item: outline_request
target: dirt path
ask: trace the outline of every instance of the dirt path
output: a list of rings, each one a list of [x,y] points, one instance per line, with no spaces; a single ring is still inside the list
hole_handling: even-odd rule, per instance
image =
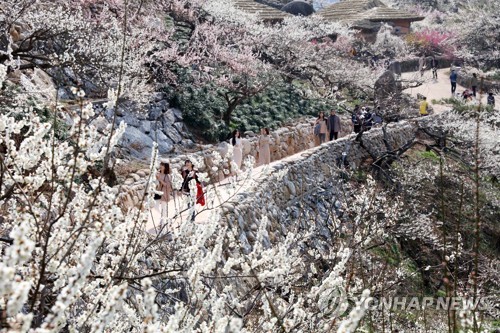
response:
[[[301,159],[303,154],[309,150],[305,150],[292,155],[272,162],[268,165],[254,167],[250,176],[239,176],[239,181],[236,182],[237,193],[244,193],[256,182],[266,177],[269,173],[273,171],[273,166],[279,163]],[[230,186],[230,179],[227,178],[214,186],[221,189],[219,197],[216,197],[213,203],[209,203],[204,207],[197,204],[196,209],[195,223],[205,223],[210,217],[211,212],[221,204],[227,201],[231,195],[234,195],[234,191],[225,191],[223,187]],[[169,202],[167,211],[168,213],[167,218],[175,218],[169,222],[166,228],[173,231],[179,226],[180,221],[188,219],[187,204],[182,201],[182,197]],[[149,233],[156,233],[162,224],[159,204],[158,200],[155,206],[151,211],[146,229]],[[349,134],[337,140],[348,140],[356,134]],[[213,185],[209,185],[205,190],[207,192],[213,190]]]
[[[415,88],[409,88],[403,91],[415,97],[420,94],[426,97],[428,101],[434,109],[437,114],[450,109],[451,105],[434,104],[433,101],[438,101],[444,98],[448,98],[452,97],[449,77],[450,69],[438,69],[438,77],[437,81],[432,78],[432,72],[429,70],[425,71],[423,77],[421,77],[420,72],[411,72],[402,74],[402,80],[407,81],[419,81],[423,80],[423,84]],[[460,94],[467,88],[457,84],[457,93]],[[482,101],[485,105],[487,97],[484,93]]]
[[[449,79],[449,69],[440,69],[438,72],[438,80],[433,80],[431,71],[426,71],[422,78],[418,72],[403,73],[402,78],[405,81],[423,81],[422,85],[415,88],[409,88],[403,91],[415,97],[419,94],[425,96],[434,109],[437,114],[450,109],[452,105],[445,105],[432,103],[432,101],[438,101],[444,98],[448,98],[452,97]],[[272,166],[282,162],[300,158],[306,150],[273,162],[267,166],[258,166],[253,169],[251,176],[244,180],[240,179],[237,183],[238,192],[245,192],[252,184],[268,174],[272,170]],[[169,202],[167,212],[167,218],[171,218],[175,216],[173,224],[165,226],[169,230],[175,230],[178,226],[179,222],[189,218],[187,210],[187,205],[183,200],[182,196]],[[195,223],[205,223],[210,217],[211,211],[229,198],[230,192],[222,190],[217,198],[211,203],[207,203],[205,207],[196,204],[196,212]],[[155,234],[163,222],[161,218],[159,202],[157,202],[155,207],[151,210],[146,230]],[[226,179],[214,186],[222,189],[226,186],[230,186],[230,180]],[[462,93],[466,88],[457,84],[457,93]],[[209,185],[204,191],[209,191],[213,190],[213,185]],[[353,135],[348,135],[338,140],[347,139]],[[486,94],[483,97],[483,103],[486,104]]]

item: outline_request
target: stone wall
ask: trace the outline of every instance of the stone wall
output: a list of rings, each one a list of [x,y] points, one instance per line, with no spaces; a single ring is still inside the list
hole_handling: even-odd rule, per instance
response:
[[[486,79],[483,79],[482,84],[482,88],[484,93],[493,92],[499,92],[500,90],[500,82]],[[458,72],[457,83],[462,86],[467,87],[471,87],[472,77],[472,73],[463,71],[462,70]],[[481,78],[482,77],[478,76],[478,93],[480,92],[481,88]]]
[[[270,149],[271,151],[271,161],[276,161],[303,151],[313,148],[316,144],[313,132],[313,126],[315,119],[313,117],[307,122],[280,128],[270,133],[271,139]],[[212,153],[217,150],[223,158],[228,152],[229,146],[229,142],[223,142],[217,145],[206,145],[199,152],[188,154],[182,154],[178,155],[173,158],[162,158],[162,153],[160,150],[160,161],[169,162],[172,172],[179,172],[184,164],[184,161],[188,159],[194,162],[199,171],[209,173],[211,180],[216,182],[225,178],[225,175],[221,172],[215,174],[211,171],[212,163]],[[122,205],[128,207],[137,205],[144,192],[146,180],[150,172],[149,169],[141,169],[129,175],[125,180],[122,186],[122,193],[120,200]],[[253,137],[247,137],[242,139],[243,147],[243,160],[251,156],[257,159],[258,136]],[[342,130],[340,137],[348,135],[352,130],[350,121],[350,117],[341,115],[342,123]],[[227,164],[223,166],[228,169],[231,167]]]
[[[419,70],[419,58],[413,58],[411,59],[407,59],[400,61],[395,62],[390,66],[396,74],[399,74],[409,72],[415,72]],[[438,69],[446,68],[450,68],[454,62],[461,62],[456,59],[452,59],[444,57],[435,57],[438,61]],[[431,58],[427,57],[426,60],[426,66],[427,70],[430,70],[430,64]]]
[[[269,175],[260,177],[253,186],[238,194],[222,206],[224,221],[239,232],[239,238],[249,251],[255,238],[262,216],[267,216],[269,220],[267,231],[268,236],[265,242],[273,242],[280,238],[286,236],[286,223],[293,223],[296,216],[283,214],[287,208],[295,204],[308,194],[313,194],[334,187],[338,179],[338,171],[335,167],[338,159],[346,152],[346,159],[351,168],[355,168],[366,160],[380,155],[387,151],[386,144],[393,150],[403,146],[415,138],[417,126],[409,122],[400,122],[387,125],[386,142],[381,128],[374,129],[363,134],[361,143],[356,141],[354,134],[332,142],[308,150],[301,154],[295,159],[284,161],[272,166]],[[335,204],[334,198],[331,205]]]

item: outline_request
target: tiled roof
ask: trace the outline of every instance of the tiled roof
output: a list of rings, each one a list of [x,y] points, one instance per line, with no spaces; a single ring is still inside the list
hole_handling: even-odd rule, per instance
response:
[[[279,21],[291,15],[287,13],[266,5],[256,2],[252,0],[232,0],[236,8],[248,13],[252,14],[256,14],[261,20]]]
[[[340,0],[342,1],[330,5],[317,13],[328,20],[345,22],[353,26],[365,24],[366,21],[377,22],[400,20],[418,21],[424,19],[424,17],[401,10],[388,7],[385,4],[379,0]],[[360,22],[365,21],[365,23]]]

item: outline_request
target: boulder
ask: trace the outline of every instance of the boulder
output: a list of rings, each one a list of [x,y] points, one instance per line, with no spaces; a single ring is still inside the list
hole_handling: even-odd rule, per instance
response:
[[[91,123],[98,131],[103,131],[109,124],[105,117],[99,116],[98,117],[94,119]]]
[[[172,126],[175,123],[176,119],[176,118],[172,110],[174,109],[169,109],[162,115],[161,120],[162,122],[164,127],[168,126]]]
[[[70,91],[66,88],[59,88],[57,92],[59,100],[67,100],[71,99],[71,95]]]
[[[141,123],[138,118],[134,115],[130,113],[125,113],[125,115],[121,120],[120,118],[118,122],[120,122],[122,119],[128,126],[135,127],[140,127],[141,125]],[[122,111],[122,112],[118,113],[119,116],[124,114],[123,111],[123,109],[119,108],[117,109]]]
[[[177,122],[172,125],[177,129],[177,131],[180,133],[185,133],[187,131],[185,127],[183,122]]]
[[[161,130],[157,130],[150,133],[150,136],[153,140],[157,142],[158,146],[158,150],[160,154],[166,154],[172,152],[174,149],[173,143]]]
[[[129,150],[132,156],[141,159],[148,159],[151,153],[151,149],[153,145],[153,140],[148,136],[136,128],[130,126],[126,128],[124,133],[119,143],[120,146],[124,147]]]
[[[158,96],[156,95],[152,97],[155,99],[155,102],[150,103],[148,110],[149,110],[148,115],[148,119],[153,121],[159,119],[162,115],[168,108],[169,105],[167,101],[162,99],[163,100],[157,100]]]
[[[281,10],[290,14],[297,16],[307,16],[312,15],[315,11],[313,5],[305,1],[297,0],[295,0],[288,3],[281,8]]]
[[[192,148],[196,145],[195,144],[192,140],[188,139],[184,139],[181,141],[181,145],[187,148]]]
[[[38,91],[40,95],[44,97],[50,101],[54,100],[57,94],[57,90],[55,85],[51,77],[47,73],[40,69],[35,68],[31,77],[32,83],[36,86]]]
[[[229,150],[229,144],[226,142],[222,142],[217,146],[217,150],[223,158],[226,156]]]
[[[183,120],[182,111],[176,108],[172,108],[168,109],[168,112],[172,112],[175,117],[176,121],[181,121]]]
[[[401,93],[401,82],[397,81],[396,77],[392,71],[387,70],[379,77],[375,83],[374,89],[375,95],[376,103],[380,106],[383,113],[385,113],[380,116],[384,116],[387,114],[391,114],[398,111],[400,105]]]
[[[175,127],[171,126],[164,126],[163,131],[172,141],[173,143],[177,143],[176,144],[181,142],[183,138],[182,137],[179,133]]]
[[[244,156],[245,155],[250,154],[252,147],[252,146],[249,140],[247,139],[243,139],[241,140],[243,148],[242,151]]]
[[[150,133],[151,131],[151,122],[146,120],[145,120],[140,123],[140,130],[146,134]]]

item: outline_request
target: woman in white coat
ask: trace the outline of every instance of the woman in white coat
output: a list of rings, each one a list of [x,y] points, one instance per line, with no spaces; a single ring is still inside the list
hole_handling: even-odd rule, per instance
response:
[[[241,135],[239,131],[240,130],[234,130],[232,134],[231,145],[232,143],[233,149],[233,160],[238,167],[238,169],[241,169],[242,161],[242,146]]]

